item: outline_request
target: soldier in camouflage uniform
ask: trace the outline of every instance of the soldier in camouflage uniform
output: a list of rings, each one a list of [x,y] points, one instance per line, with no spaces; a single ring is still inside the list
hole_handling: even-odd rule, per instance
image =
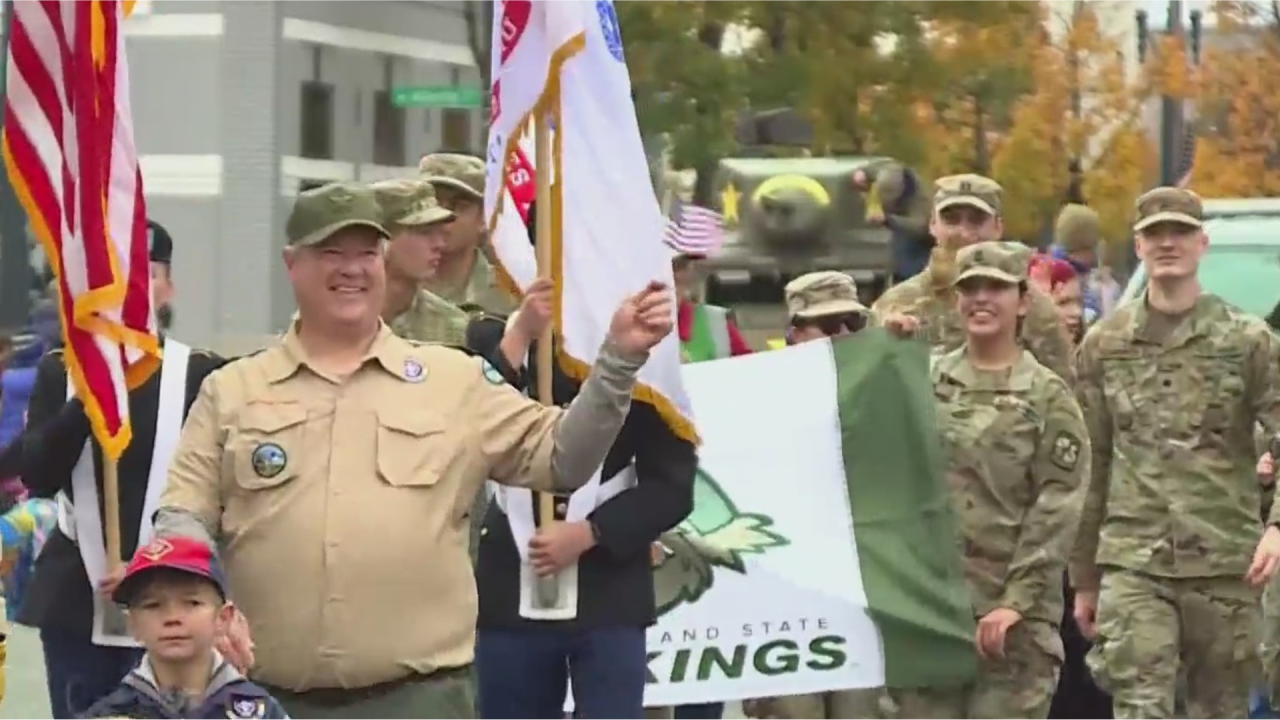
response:
[[[956,253],[975,242],[1000,240],[1003,230],[1000,215],[1003,190],[994,180],[978,175],[966,174],[945,177],[937,181],[930,230],[937,240],[928,265],[923,272],[889,289],[873,306],[875,313],[890,326],[901,326],[906,320],[938,350],[953,351],[965,341],[962,319],[957,312],[953,287]],[[1061,327],[1053,300],[1034,285],[1028,289],[1029,309],[1022,325],[1021,340],[1038,361],[1070,382],[1072,378],[1070,341]],[[1023,258],[1029,262],[1031,251],[1025,248]]]
[[[421,286],[435,275],[454,214],[437,203],[431,185],[418,179],[394,179],[371,184],[384,217],[384,225],[391,235],[386,254],[387,274],[387,293],[384,319],[396,334],[411,340],[459,345],[464,343],[468,315],[463,311]]]
[[[1064,655],[1058,628],[1063,614],[1062,586],[1066,554],[1073,541],[1090,460],[1087,432],[1079,407],[1066,382],[1018,345],[1017,328],[1029,305],[1027,265],[1021,253],[999,242],[983,242],[961,250],[957,259],[957,310],[967,339],[962,347],[935,358],[931,370],[941,436],[948,456],[947,473],[960,528],[966,579],[978,621],[975,645],[981,660],[977,681],[966,687],[893,691],[903,718],[1047,718]]]
[[[1077,543],[1071,558],[1071,581],[1077,590],[1075,617],[1087,634],[1097,634],[1087,661],[1100,685],[1112,693],[1116,718],[1172,718],[1180,663],[1185,666],[1189,717],[1222,718],[1245,717],[1250,687],[1258,677],[1259,591],[1280,563],[1280,507],[1271,507],[1266,524],[1259,522],[1260,490],[1256,476],[1255,421],[1272,434],[1280,428],[1280,382],[1276,339],[1263,322],[1202,291],[1195,274],[1209,241],[1202,227],[1203,206],[1192,192],[1164,186],[1138,198],[1134,244],[1151,280],[1144,296],[1119,307],[1090,330],[1079,349],[1077,394],[1090,431],[1094,458]]]
[[[500,286],[495,268],[485,254],[487,227],[483,209],[486,169],[484,161],[472,156],[448,153],[436,153],[423,158],[419,165],[420,175],[433,185],[439,202],[457,216],[450,228],[450,237],[439,272],[427,285],[428,289],[450,302],[470,311],[480,311],[503,316],[513,311],[516,305],[515,299]]]

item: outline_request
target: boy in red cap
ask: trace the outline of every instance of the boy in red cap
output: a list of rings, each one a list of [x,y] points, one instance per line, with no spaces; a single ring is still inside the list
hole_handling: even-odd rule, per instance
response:
[[[129,630],[146,651],[139,666],[125,677],[119,688],[89,709],[82,717],[219,718],[288,718],[284,710],[264,689],[244,677],[214,649],[214,640],[230,623],[233,616],[221,567],[206,545],[186,537],[154,540],[135,554],[113,596],[115,601],[126,606]]]

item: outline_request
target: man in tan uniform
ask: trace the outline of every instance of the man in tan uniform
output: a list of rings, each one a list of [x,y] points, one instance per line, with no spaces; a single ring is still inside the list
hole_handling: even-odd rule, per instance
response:
[[[507,386],[498,371],[481,358],[450,347],[415,343],[396,337],[379,318],[385,295],[382,216],[372,191],[360,184],[338,183],[301,193],[289,217],[284,258],[299,308],[298,318],[278,344],[227,365],[204,381],[181,436],[156,519],[156,536],[190,535],[221,549],[233,600],[248,619],[257,657],[250,673],[297,718],[473,718],[470,672],[475,639],[476,589],[467,552],[467,513],[481,483],[487,478],[546,491],[570,491],[585,483],[602,461],[627,416],[636,374],[653,346],[671,331],[674,309],[671,288],[655,283],[621,304],[590,375],[568,410],[540,405]]]
[[[912,325],[936,350],[953,351],[964,342],[964,331],[956,307],[952,285],[955,274],[955,258],[960,249],[978,242],[1000,240],[1003,232],[1000,215],[1003,190],[994,180],[974,174],[946,176],[937,181],[929,229],[937,241],[926,270],[902,283],[894,286],[878,299],[872,309],[889,326]],[[1029,292],[1030,308],[1020,333],[1022,342],[1040,362],[1070,382],[1072,378],[1070,342],[1060,325],[1053,300],[1034,286]]]
[[[384,224],[391,236],[386,252],[387,295],[383,318],[397,335],[411,340],[461,345],[465,343],[465,330],[468,317],[464,311],[421,286],[436,275],[449,234],[449,226],[455,215],[438,203],[431,185],[417,178],[382,180],[371,185],[383,212]]]
[[[439,202],[457,216],[450,226],[450,236],[438,273],[425,287],[446,300],[467,310],[477,310],[500,315],[509,314],[515,307],[515,299],[499,286],[495,269],[484,252],[487,234],[487,222],[483,212],[486,168],[483,160],[467,155],[448,153],[436,153],[423,158],[419,165],[420,175],[433,185]]]

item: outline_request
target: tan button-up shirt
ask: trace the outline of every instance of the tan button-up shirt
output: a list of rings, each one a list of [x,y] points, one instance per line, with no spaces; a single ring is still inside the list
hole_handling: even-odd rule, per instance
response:
[[[287,689],[358,688],[472,661],[477,597],[467,550],[468,514],[479,486],[487,477],[551,491],[553,434],[561,409],[539,406],[510,387],[481,359],[444,346],[419,345],[397,338],[384,326],[363,365],[347,378],[332,378],[310,366],[293,330],[278,345],[232,363],[206,380],[187,420],[160,506],[189,512],[218,534],[233,598],[247,617],[256,646],[253,678]]]

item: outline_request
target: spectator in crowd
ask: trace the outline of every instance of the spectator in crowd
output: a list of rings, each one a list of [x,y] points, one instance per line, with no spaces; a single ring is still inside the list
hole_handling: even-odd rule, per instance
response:
[[[1098,248],[1101,237],[1100,221],[1097,213],[1086,205],[1078,204],[1068,204],[1060,211],[1055,227],[1054,242],[1050,250],[1051,256],[1069,263],[1081,280],[1080,288],[1084,311],[1083,320],[1086,326],[1102,316],[1102,299],[1092,278],[1098,265]]]
[[[1067,261],[1046,255],[1035,255],[1030,259],[1029,270],[1029,279],[1052,297],[1063,327],[1075,344],[1082,339],[1085,327],[1084,321],[1083,280]]]

